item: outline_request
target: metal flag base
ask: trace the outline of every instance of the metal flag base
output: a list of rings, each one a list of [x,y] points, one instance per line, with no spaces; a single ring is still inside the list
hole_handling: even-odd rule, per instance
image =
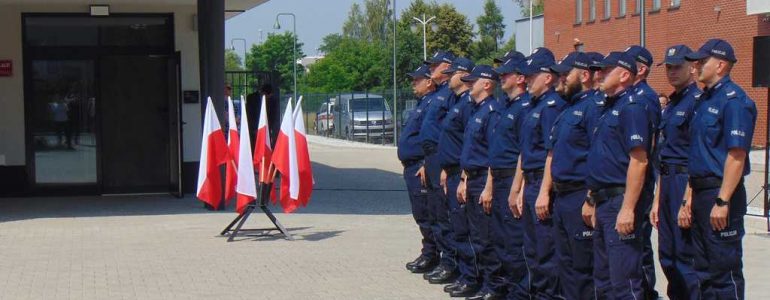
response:
[[[221,236],[229,235],[227,242],[231,242],[240,232],[242,236],[248,236],[247,232],[260,232],[276,230],[280,231],[284,235],[287,240],[293,241],[295,239],[288,231],[275,217],[267,205],[267,200],[270,196],[270,192],[272,187],[272,183],[260,183],[260,188],[259,199],[248,205],[243,212],[236,217],[220,234]],[[242,228],[243,225],[250,216],[259,207],[271,221],[274,224],[275,228],[250,229]]]

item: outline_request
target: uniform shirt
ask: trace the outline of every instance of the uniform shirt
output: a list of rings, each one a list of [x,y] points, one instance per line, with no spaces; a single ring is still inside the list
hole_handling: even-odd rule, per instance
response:
[[[564,108],[567,103],[551,88],[539,97],[532,98],[530,101],[530,108],[525,115],[520,127],[520,147],[522,162],[522,169],[525,171],[540,169],[544,168],[547,155],[547,151],[545,147],[546,142],[549,138],[554,121]]]
[[[473,106],[472,100],[469,95],[469,90],[455,97],[457,102],[448,112],[441,125],[442,129],[439,139],[438,147],[439,163],[443,168],[459,165],[462,151],[464,130],[470,116],[470,111]]]
[[[550,137],[546,144],[546,149],[554,151],[551,166],[551,174],[554,181],[559,182],[575,181],[584,182],[588,172],[586,161],[590,145],[590,139],[603,107],[603,100],[598,98],[593,90],[581,92],[571,98],[570,104],[557,118],[553,126]]]
[[[398,148],[397,153],[399,160],[403,161],[412,160],[420,160],[424,158],[424,155],[419,137],[420,129],[425,114],[425,110],[433,99],[427,95],[421,98],[415,108],[409,116],[399,138]]]
[[[502,102],[506,106],[501,109],[501,115],[498,122],[493,124],[494,138],[490,140],[489,157],[489,163],[491,168],[496,169],[516,169],[520,152],[519,143],[519,132],[522,116],[526,113],[529,106],[530,97],[528,93],[524,92],[513,99],[509,99],[505,96]]]
[[[650,115],[650,119],[655,127],[653,128],[657,128],[660,122],[662,109],[658,97],[658,93],[653,90],[646,81],[641,81],[634,86],[634,89],[636,94],[635,99],[640,100],[644,100],[648,103],[647,110]]]
[[[423,144],[423,147],[432,147],[435,152],[435,147],[439,141],[439,136],[441,132],[441,123],[445,117],[449,109],[455,101],[454,96],[447,83],[438,86],[434,93],[429,94],[432,98],[431,103],[428,107],[421,125],[419,136],[419,138]]]
[[[647,112],[646,101],[636,99],[633,89],[629,88],[614,97],[608,97],[605,103],[607,107],[598,121],[594,131],[587,162],[589,169],[586,183],[590,189],[595,190],[608,187],[625,185],[631,150],[638,147],[643,147],[649,154],[653,129]]]
[[[471,112],[471,116],[466,126],[463,138],[463,146],[461,156],[460,164],[463,169],[470,170],[485,168],[489,166],[488,152],[489,142],[493,136],[493,129],[490,125],[490,119],[499,118],[499,103],[495,98],[490,96],[478,104],[474,103]]]
[[[689,129],[689,124],[692,117],[696,100],[703,93],[696,84],[692,83],[680,92],[675,92],[670,95],[670,102],[665,111],[663,112],[659,129],[658,148],[660,152],[660,161],[667,164],[686,166],[688,153],[690,144]]]
[[[697,101],[693,119],[690,125],[690,139],[689,162],[688,170],[691,177],[699,177],[712,176],[723,177],[723,171],[728,150],[735,148],[742,149],[748,152],[750,150],[757,113],[755,103],[746,95],[744,91],[731,80],[729,76],[725,76],[712,88],[706,89]],[[750,170],[749,156],[747,154],[743,172],[744,177]]]

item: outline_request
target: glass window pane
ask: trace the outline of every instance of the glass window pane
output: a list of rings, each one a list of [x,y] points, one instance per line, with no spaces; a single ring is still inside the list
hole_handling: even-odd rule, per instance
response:
[[[94,133],[96,105],[94,90],[94,62],[87,60],[64,60],[50,61],[38,60],[32,62],[32,98],[33,103],[32,132],[35,166],[35,182],[39,184],[84,183],[95,183],[97,179],[96,166],[96,138]]]
[[[169,44],[171,33],[169,29],[168,19],[164,17],[120,17],[122,18],[104,19],[109,21],[100,23],[100,36],[102,45],[107,46],[138,46],[161,47],[171,48],[174,45]]]
[[[618,16],[621,17],[626,15],[626,0],[618,0]]]
[[[679,7],[681,4],[681,0],[672,0],[671,3],[671,7]]]
[[[589,21],[594,21],[596,17],[596,0],[589,0]]]
[[[604,0],[604,18],[607,19],[611,17],[611,1],[613,0]]]
[[[582,5],[583,0],[576,0],[575,2],[576,6],[575,17],[575,23],[580,23],[582,22],[583,8],[582,10],[583,3]]]
[[[33,46],[94,46],[98,45],[98,28],[92,18],[73,18],[51,17],[29,17],[25,19],[26,25],[26,44]]]
[[[653,10],[659,10],[661,7],[661,0],[653,0]]]

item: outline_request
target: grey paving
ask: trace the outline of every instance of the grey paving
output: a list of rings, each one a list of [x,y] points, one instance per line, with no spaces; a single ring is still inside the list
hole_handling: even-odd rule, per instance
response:
[[[231,212],[208,212],[192,197],[177,199],[164,196],[125,197],[71,197],[0,199],[0,299],[436,299],[447,298],[438,285],[429,285],[417,275],[409,274],[402,265],[418,253],[418,233],[411,216],[394,148],[365,146],[313,138],[311,147],[316,177],[317,188],[310,206],[290,215],[278,214],[279,219],[291,229],[297,240],[287,241],[278,236],[244,237],[230,244],[217,234],[235,215]],[[745,269],[748,280],[747,299],[770,299],[769,274],[764,271],[770,269],[770,242],[759,219],[745,239]],[[265,227],[269,224],[262,216],[255,216],[249,227]],[[657,287],[661,292],[665,283],[661,279]]]

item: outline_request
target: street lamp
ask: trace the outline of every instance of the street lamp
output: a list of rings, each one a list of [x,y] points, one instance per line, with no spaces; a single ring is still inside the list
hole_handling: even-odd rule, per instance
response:
[[[234,52],[236,49],[233,42],[238,41],[242,41],[243,43],[243,62],[242,62],[245,69],[246,63],[247,46],[247,42],[245,39],[241,38],[233,38],[235,39],[231,39],[231,48]]]
[[[432,16],[429,18],[427,20],[425,14],[422,14],[422,19],[415,17],[412,18],[423,25],[423,46],[424,58],[422,59],[426,60],[427,58],[426,35],[426,28],[427,24],[434,20],[436,16]],[[432,30],[435,32],[438,28],[437,23],[436,25],[435,23],[431,25]],[[416,25],[413,24],[411,27],[413,31],[417,31]]]
[[[293,58],[292,62],[293,66],[293,78],[294,82],[293,83],[294,87],[293,92],[293,96],[294,101],[298,101],[297,94],[297,67],[296,69],[297,62],[296,47],[297,49],[296,42],[297,38],[296,31],[296,16],[292,13],[280,13],[276,15],[274,27],[277,30],[281,28],[279,21],[280,16],[292,16],[293,30]]]

